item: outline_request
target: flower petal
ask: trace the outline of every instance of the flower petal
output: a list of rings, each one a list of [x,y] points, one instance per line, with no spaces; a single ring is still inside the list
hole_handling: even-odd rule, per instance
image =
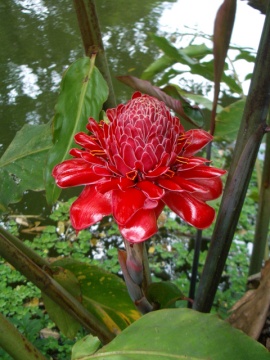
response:
[[[92,139],[94,138],[82,132],[78,132],[74,137],[75,142],[79,145],[80,145],[84,148],[89,150],[100,149],[102,148],[97,144],[96,140]]]
[[[184,151],[183,152],[183,156],[187,157],[192,155],[199,151],[213,139],[212,135],[201,129],[195,129],[185,132],[185,136],[186,140],[183,144]]]
[[[195,193],[193,192],[200,193],[207,193],[208,191],[207,186],[209,179],[207,179],[206,183],[201,183],[199,180],[198,182],[193,179],[191,180],[182,178],[181,176],[175,176],[172,178],[172,182],[173,181],[179,185],[182,189],[188,192]]]
[[[170,191],[175,191],[180,192],[178,191],[183,191],[182,187],[180,185],[173,181],[173,177],[172,179],[165,179],[161,178],[157,180],[158,184],[162,187]]]
[[[213,167],[208,166],[204,165],[206,166],[201,165],[203,166],[198,166],[194,167],[194,168],[179,172],[178,174],[182,177],[186,179],[197,179],[202,178],[207,179],[215,177],[224,175],[227,172],[224,170]]]
[[[199,186],[203,186],[204,187],[206,191],[204,192],[197,192],[193,193],[193,197],[194,196],[200,200],[207,201],[217,199],[222,193],[222,191],[223,185],[221,180],[220,177],[213,177],[215,178],[207,179],[201,179],[191,181],[194,183],[198,183]]]
[[[215,215],[215,211],[213,208],[189,194],[185,192],[186,193],[166,193],[162,200],[163,200],[166,205],[180,217],[188,223],[193,226],[199,229],[203,229],[210,226],[214,220]]]
[[[111,214],[112,210],[111,201],[111,193],[102,194],[96,191],[95,186],[86,186],[76,201],[72,205],[70,211],[70,217],[72,225],[76,230],[81,230],[90,226],[101,220],[105,216]]]
[[[143,208],[146,197],[143,192],[134,188],[130,188],[125,191],[117,190],[112,191],[112,197],[113,215],[117,223],[121,225],[125,225],[139,210]]]
[[[91,166],[86,162],[82,159],[69,159],[54,167],[52,174],[55,178],[58,186],[63,188],[83,185],[96,183],[102,179],[102,176],[98,175],[94,173]]]
[[[142,190],[147,197],[153,199],[161,199],[165,192],[164,189],[163,189],[156,185],[152,182],[145,180],[137,183],[137,187]]]
[[[146,240],[156,233],[158,231],[157,224],[157,220],[156,215],[154,210],[147,210],[141,209],[132,217],[130,221],[123,226],[119,226],[119,230],[125,239],[132,243],[138,243]]]

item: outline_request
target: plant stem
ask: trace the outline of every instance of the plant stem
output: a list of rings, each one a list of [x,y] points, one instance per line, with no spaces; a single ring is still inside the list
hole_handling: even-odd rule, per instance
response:
[[[49,267],[50,265],[48,261],[40,256],[34,251],[30,248],[24,244],[25,243],[15,236],[11,234],[2,227],[0,225],[0,234],[1,234],[7,239],[16,247],[20,250],[39,267]]]
[[[78,321],[83,326],[94,335],[98,336],[101,341],[105,344],[112,340],[116,334],[111,333],[104,324],[99,321],[95,316],[90,313],[67,291],[58,283],[43,269],[42,269],[12,243],[7,239],[3,233],[0,233],[0,255],[4,258],[19,271],[29,280],[35,284],[38,288],[59,305]]]
[[[249,92],[246,103],[231,165],[221,204],[202,276],[199,285],[193,308],[203,312],[209,312],[212,306],[221,275],[227,258],[230,247],[238,221],[256,159],[260,144],[267,127],[266,120],[269,107],[270,95],[270,50],[269,46],[270,36],[270,7],[268,7],[265,23],[261,39],[255,66]]]
[[[189,299],[192,299],[192,301],[195,297],[196,286],[198,271],[199,260],[201,248],[202,238],[202,230],[197,230],[196,234],[194,250],[191,279],[189,293]],[[188,301],[188,307],[192,309],[192,305],[191,301]]]
[[[259,206],[257,216],[256,226],[254,238],[254,242],[250,265],[249,271],[249,275],[257,273],[261,271],[262,263],[264,256],[267,243],[267,239],[270,219],[270,135],[268,132],[266,135],[266,143],[265,156],[263,170],[262,179],[260,189]]]
[[[116,105],[115,97],[110,73],[103,44],[99,23],[94,0],[75,0],[73,1],[77,16],[78,22],[84,46],[85,52],[87,56],[91,56],[93,53],[97,53],[96,65],[105,79],[108,85],[109,89],[109,95],[108,99],[104,105],[105,109],[115,107]]]
[[[0,312],[0,347],[4,349],[14,360],[19,360],[23,359],[32,360],[47,360],[47,358],[42,355],[32,343],[27,340],[17,329],[13,324],[11,324]]]

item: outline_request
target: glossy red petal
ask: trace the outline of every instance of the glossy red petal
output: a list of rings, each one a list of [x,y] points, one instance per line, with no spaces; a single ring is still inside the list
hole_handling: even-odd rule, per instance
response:
[[[167,190],[171,191],[175,191],[180,192],[178,191],[183,191],[182,187],[180,185],[173,181],[173,177],[172,179],[167,179],[159,178],[161,179],[157,179],[157,181],[159,185]]]
[[[96,187],[97,191],[104,193],[108,191],[114,190],[118,190],[119,189],[124,191],[125,190],[129,188],[134,186],[134,182],[126,178],[111,178],[110,180],[103,183],[97,184]]]
[[[156,185],[152,182],[145,180],[137,183],[137,187],[143,191],[148,198],[155,199],[161,199],[165,192],[164,189],[163,189]]]
[[[147,178],[152,179],[150,178],[155,178],[164,174],[169,170],[169,167],[167,166],[160,166],[158,167],[152,171],[150,171],[144,176]]]
[[[58,186],[63,188],[83,185],[95,183],[100,181],[101,177],[93,172],[92,167],[87,163],[81,159],[71,159],[65,161],[54,168],[52,174],[55,178],[56,182]]]
[[[130,188],[125,191],[117,190],[112,191],[112,199],[113,215],[117,223],[121,225],[125,225],[139,210],[143,208],[146,197],[143,192],[134,188]]]
[[[182,155],[187,157],[191,156],[200,150],[212,140],[213,138],[210,134],[203,130],[199,129],[192,129],[194,130],[190,130],[185,133],[186,142],[184,144],[184,150]]]
[[[193,179],[191,180],[185,179],[180,176],[175,176],[172,178],[172,182],[173,181],[179,185],[182,189],[188,192],[192,192],[192,193],[196,192],[203,193],[207,193],[208,189],[207,188],[207,181],[208,183],[209,179],[207,179],[206,183],[204,183],[198,182]]]
[[[188,223],[193,226],[199,229],[203,229],[210,226],[214,220],[215,216],[215,211],[213,208],[189,194],[185,192],[186,193],[166,193],[162,200],[163,200],[166,205],[180,217]]]
[[[74,137],[75,142],[84,148],[90,150],[97,149],[101,149],[99,145],[97,144],[96,140],[93,139],[93,137],[86,134],[82,132],[78,132]]]
[[[157,224],[157,220],[156,215],[154,210],[144,210],[142,209],[137,212],[128,223],[123,226],[119,226],[119,230],[125,239],[132,243],[138,243],[146,240],[152,236],[158,231]]]
[[[227,172],[224,170],[213,167],[207,166],[200,166],[202,165],[194,167],[194,168],[183,171],[179,171],[178,175],[186,179],[196,179],[203,178],[205,179],[215,177],[219,177],[225,174]]]
[[[203,186],[206,190],[205,192],[194,192],[196,193],[192,194],[200,200],[207,201],[216,199],[222,194],[222,190],[223,186],[221,179],[218,177],[214,177],[216,178],[194,180],[192,181],[198,183],[199,186]]]
[[[72,225],[76,230],[81,230],[86,228],[94,224],[99,221],[105,216],[111,214],[112,210],[111,203],[111,193],[102,194],[96,191],[95,186],[86,186],[81,194],[78,198],[72,205],[70,211],[70,217]]]

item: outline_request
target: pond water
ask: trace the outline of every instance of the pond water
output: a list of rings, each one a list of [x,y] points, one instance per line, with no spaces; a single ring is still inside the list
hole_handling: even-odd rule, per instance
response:
[[[2,155],[14,137],[17,131],[25,124],[39,124],[46,123],[52,118],[62,75],[67,66],[85,54],[72,1],[62,0],[9,0],[0,3],[0,38],[1,42],[0,63],[0,117],[1,121],[0,142],[0,156]],[[109,1],[99,0],[96,3],[105,47],[118,102],[127,100],[132,91],[124,85],[115,80],[115,76],[129,73],[138,77],[157,54],[157,49],[150,40],[149,33],[158,33],[158,23],[164,11],[171,7],[177,0],[165,1],[154,0],[134,1],[128,3],[128,10],[126,0]],[[13,211],[28,213],[41,213],[48,210],[43,193],[27,193],[22,202],[12,206]]]

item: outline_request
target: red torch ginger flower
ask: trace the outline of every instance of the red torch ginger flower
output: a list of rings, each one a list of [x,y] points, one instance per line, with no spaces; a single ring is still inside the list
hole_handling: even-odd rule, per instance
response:
[[[90,118],[87,127],[91,134],[79,133],[75,135],[75,142],[80,145],[82,149],[74,148],[69,152],[74,158],[65,161],[55,167],[53,172],[57,185],[62,188],[74,186],[85,185],[84,189],[79,197],[72,205],[70,211],[70,216],[73,227],[77,230],[84,229],[101,220],[103,216],[112,214],[124,238],[133,243],[144,241],[157,232],[157,219],[165,205],[188,223],[199,229],[203,229],[211,225],[215,216],[215,210],[205,202],[218,198],[222,191],[222,183],[220,177],[225,171],[207,165],[206,159],[193,156],[213,139],[205,130],[190,130],[185,132],[178,118],[171,115],[164,103],[153,97],[136,92],[130,101],[115,108],[107,110],[108,122],[103,121],[98,124],[94,119]]]

